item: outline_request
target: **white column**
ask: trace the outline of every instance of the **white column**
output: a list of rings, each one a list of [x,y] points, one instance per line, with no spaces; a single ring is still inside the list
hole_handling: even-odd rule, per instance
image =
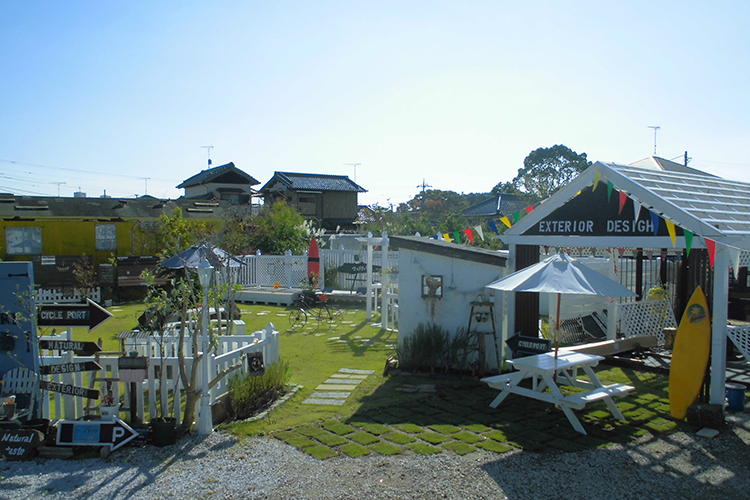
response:
[[[725,397],[726,357],[728,302],[728,272],[730,264],[729,253],[727,249],[717,245],[715,255],[714,265],[712,330],[711,355],[710,404],[723,404]]]
[[[367,267],[366,300],[366,320],[369,321],[372,319],[372,296],[373,292],[372,281],[373,270],[372,269],[373,247],[374,241],[373,243],[372,233],[368,233],[367,242]]]
[[[504,298],[505,318],[503,324],[504,333],[503,337],[505,340],[516,333],[515,330],[515,292],[504,292]],[[506,263],[506,269],[505,274],[506,276],[515,272],[516,262],[516,244],[509,244],[509,257]]]
[[[210,373],[211,369],[210,364],[210,347],[208,331],[209,312],[208,307],[208,290],[204,287],[203,294],[203,330],[202,334],[203,358],[203,388],[200,403],[200,410],[199,433],[203,435],[212,433],[212,418],[209,393]]]
[[[387,233],[385,230],[382,234],[381,249],[381,311],[381,327],[388,330],[388,295],[389,275],[387,272],[390,268],[387,257],[389,241]]]

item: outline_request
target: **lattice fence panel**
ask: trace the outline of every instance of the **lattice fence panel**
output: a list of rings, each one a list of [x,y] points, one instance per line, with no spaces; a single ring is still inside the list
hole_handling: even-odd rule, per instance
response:
[[[645,301],[619,304],[618,308],[621,324],[623,328],[624,336],[627,338],[639,335],[656,335],[658,345],[663,345],[665,342],[664,328],[677,328],[677,324],[670,304],[668,300],[660,301]]]
[[[741,352],[746,359],[750,361],[750,326],[744,326],[740,327],[734,326],[727,326],[727,335]]]

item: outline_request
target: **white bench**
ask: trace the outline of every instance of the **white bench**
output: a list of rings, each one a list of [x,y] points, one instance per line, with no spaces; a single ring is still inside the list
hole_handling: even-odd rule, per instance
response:
[[[625,395],[634,390],[634,387],[622,384],[614,384],[610,385],[582,392],[582,393],[566,396],[564,399],[572,404],[584,406],[589,403],[611,397],[620,397]]]

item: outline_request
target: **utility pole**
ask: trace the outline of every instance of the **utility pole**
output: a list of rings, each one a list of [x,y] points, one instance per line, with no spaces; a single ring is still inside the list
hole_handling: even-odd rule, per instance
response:
[[[208,166],[210,167],[212,163],[210,156],[210,150],[214,148],[214,146],[201,146],[201,148],[207,149],[208,157]]]
[[[147,181],[151,178],[147,177],[139,177],[139,179],[141,179],[145,181],[145,192],[144,196],[148,194],[147,189]]]
[[[650,128],[654,130],[654,156],[656,155],[657,151],[657,132],[660,128],[660,126],[647,126],[647,128]]]
[[[354,181],[356,184],[356,167],[361,165],[361,163],[345,163],[344,165],[352,166],[354,169]]]
[[[50,184],[56,184],[57,186],[57,197],[60,197],[60,185],[64,185],[67,183],[65,182],[50,182]]]

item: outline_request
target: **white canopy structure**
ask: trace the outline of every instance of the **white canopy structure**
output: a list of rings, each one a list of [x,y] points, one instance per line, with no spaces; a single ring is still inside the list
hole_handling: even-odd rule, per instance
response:
[[[658,158],[651,158],[636,163],[654,168],[597,162],[523,218],[499,237],[510,246],[510,271],[515,269],[515,245],[541,245],[557,247],[654,248],[673,248],[684,249],[707,248],[713,261],[714,276],[713,283],[712,352],[722,354],[711,357],[711,403],[722,403],[724,398],[725,358],[729,271],[730,266],[748,265],[750,258],[750,183],[727,180]],[[508,307],[511,315],[514,308]]]

